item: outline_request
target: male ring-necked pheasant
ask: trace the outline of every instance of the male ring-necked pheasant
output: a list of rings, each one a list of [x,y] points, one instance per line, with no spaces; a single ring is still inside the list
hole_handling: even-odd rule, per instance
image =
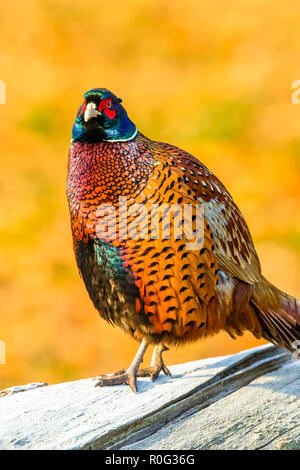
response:
[[[170,346],[207,337],[224,330],[233,337],[249,330],[258,338],[263,337],[292,351],[294,341],[300,339],[300,302],[279,290],[264,278],[248,227],[240,211],[222,183],[196,158],[175,146],[150,140],[139,132],[121,104],[121,100],[107,89],[97,88],[87,92],[75,119],[69,156],[67,189],[75,254],[79,269],[91,299],[102,318],[120,327],[142,343],[129,369],[120,371],[111,376],[99,376],[97,385],[128,384],[136,392],[136,377],[149,375],[153,381],[161,371],[170,374],[162,359],[162,353]],[[145,352],[150,343],[155,346],[150,367],[139,370]],[[191,240],[195,234],[197,244],[191,245]],[[198,205],[205,210],[197,213]]]

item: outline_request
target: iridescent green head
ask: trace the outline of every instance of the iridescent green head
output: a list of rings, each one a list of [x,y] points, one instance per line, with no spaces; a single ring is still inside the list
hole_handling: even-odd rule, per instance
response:
[[[72,131],[72,139],[76,141],[92,143],[93,142],[110,141],[108,142],[127,141],[134,139],[137,134],[137,128],[129,118],[125,110],[121,104],[122,100],[106,89],[102,88],[95,88],[85,93],[83,103],[80,107],[75,120]]]

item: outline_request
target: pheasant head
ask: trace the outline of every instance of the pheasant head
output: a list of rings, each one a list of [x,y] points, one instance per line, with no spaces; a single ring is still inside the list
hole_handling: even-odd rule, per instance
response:
[[[84,100],[78,111],[72,131],[72,141],[87,142],[89,143],[107,141],[111,142],[126,141],[132,140],[136,136],[137,132],[136,126],[129,118],[126,111],[121,104],[122,100],[106,89],[102,88],[96,88],[89,91],[84,94]]]

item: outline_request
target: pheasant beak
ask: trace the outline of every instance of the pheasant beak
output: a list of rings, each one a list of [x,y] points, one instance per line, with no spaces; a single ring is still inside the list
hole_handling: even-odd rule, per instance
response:
[[[89,119],[94,118],[102,114],[98,110],[95,103],[93,102],[89,102],[86,107],[84,114],[84,120],[86,123]]]

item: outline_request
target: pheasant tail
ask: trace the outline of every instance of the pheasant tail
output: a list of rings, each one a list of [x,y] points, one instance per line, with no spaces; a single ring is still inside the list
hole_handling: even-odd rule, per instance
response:
[[[262,281],[254,285],[253,293],[250,302],[256,313],[262,328],[262,334],[264,338],[270,341],[288,349],[293,351],[297,348],[293,343],[300,340],[300,301],[289,295],[281,291],[264,278],[262,278]]]

